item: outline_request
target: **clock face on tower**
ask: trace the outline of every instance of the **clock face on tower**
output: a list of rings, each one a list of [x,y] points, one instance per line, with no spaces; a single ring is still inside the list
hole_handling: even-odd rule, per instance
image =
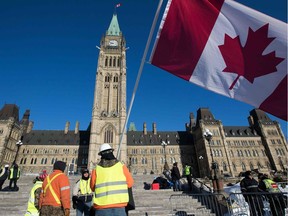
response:
[[[114,47],[118,46],[118,42],[115,40],[110,40],[109,42],[109,46],[113,46]]]

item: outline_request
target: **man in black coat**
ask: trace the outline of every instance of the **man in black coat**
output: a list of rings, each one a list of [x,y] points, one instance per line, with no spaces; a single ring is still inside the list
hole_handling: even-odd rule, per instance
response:
[[[249,205],[250,209],[250,211],[253,216],[262,215],[263,203],[263,202],[260,195],[256,194],[259,192],[258,185],[258,181],[253,178],[252,173],[251,171],[246,171],[245,173],[245,177],[241,180],[240,184],[241,190],[246,201]]]
[[[0,190],[2,190],[2,187],[4,183],[8,176],[8,171],[9,173],[8,168],[9,170],[9,165],[5,165],[5,167],[2,167],[0,170]]]

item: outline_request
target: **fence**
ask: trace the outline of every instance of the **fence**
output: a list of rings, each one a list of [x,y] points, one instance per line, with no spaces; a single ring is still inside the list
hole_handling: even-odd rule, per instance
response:
[[[223,216],[224,214],[227,210],[226,206],[226,201],[224,201],[224,196],[221,194],[204,193],[202,194],[196,193],[194,194],[185,194],[171,195],[169,200],[172,212],[172,215],[183,216],[187,216],[191,215],[196,216],[213,216],[211,215],[218,216]]]
[[[241,215],[252,216],[283,216],[288,215],[287,206],[287,202],[288,194],[287,192],[281,193],[276,193],[259,192],[255,193],[231,193],[227,199],[228,207],[228,215],[231,216]]]

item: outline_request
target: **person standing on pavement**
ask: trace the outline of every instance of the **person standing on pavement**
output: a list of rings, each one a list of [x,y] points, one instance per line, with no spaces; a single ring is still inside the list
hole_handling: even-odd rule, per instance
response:
[[[14,163],[11,168],[10,167],[8,179],[10,180],[9,186],[9,190],[17,190],[19,189],[17,185],[17,182],[20,177],[20,169],[16,163]],[[13,187],[12,189],[12,185],[13,183]]]
[[[99,154],[101,157],[100,161],[92,172],[91,177],[91,189],[94,193],[93,203],[93,207],[95,210],[95,216],[110,216],[114,215],[121,216],[126,216],[125,208],[129,202],[128,188],[132,188],[134,181],[128,169],[125,165],[118,161],[113,154],[113,150],[109,144],[105,143],[100,146]]]
[[[76,184],[73,189],[73,195],[72,199],[73,203],[73,208],[75,209],[76,207],[76,216],[82,216],[84,213],[84,216],[89,216],[90,214],[90,209],[92,205],[92,201],[93,195],[92,191],[90,187],[90,182],[89,171],[88,169],[84,169],[83,171],[82,169],[82,178],[76,182]]]
[[[48,176],[46,175],[39,175],[33,180],[33,184],[34,184],[30,192],[27,209],[26,214],[23,216],[39,216],[39,200],[42,188],[42,186],[44,179]]]
[[[270,204],[270,208],[272,212],[273,215],[277,216],[284,215],[285,208],[287,208],[287,204],[284,199],[283,196],[283,195],[275,182],[269,178],[267,174],[259,173],[258,176],[259,183],[258,187],[261,192],[266,192],[270,194],[265,194],[267,197]]]
[[[189,191],[192,191],[192,170],[191,166],[188,165],[188,163],[186,163],[184,169],[184,175],[186,178],[188,183],[189,189]]]
[[[178,163],[176,162],[172,164],[174,165],[173,166],[171,171],[171,175],[173,183],[173,190],[176,191],[181,191],[180,179],[181,177],[180,172],[178,167]]]
[[[56,161],[54,164],[52,173],[46,177],[43,183],[41,192],[40,197],[40,216],[70,216],[70,185],[68,177],[64,173],[66,167],[66,163],[62,161]]]
[[[252,173],[251,171],[247,171],[245,172],[245,176],[240,182],[240,187],[244,197],[250,208],[251,215],[255,216],[260,215],[262,215],[263,203],[261,196],[257,194],[259,192],[258,185],[258,181],[253,178]]]
[[[8,176],[9,172],[9,165],[7,164],[6,163],[5,167],[1,167],[0,172],[0,190],[1,192],[4,183]]]

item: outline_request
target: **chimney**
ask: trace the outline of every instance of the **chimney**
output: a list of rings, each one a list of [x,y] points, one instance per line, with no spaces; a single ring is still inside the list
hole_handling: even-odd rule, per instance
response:
[[[70,124],[69,120],[68,122],[67,120],[65,127],[64,134],[67,134],[69,130]]]
[[[152,124],[153,130],[153,134],[156,135],[157,134],[156,123],[154,123]]]
[[[29,121],[29,122],[26,133],[30,133],[32,131],[34,124],[34,122],[33,121]]]
[[[79,123],[80,122],[76,121],[75,130],[75,134],[78,134],[79,132]]]
[[[144,122],[143,127],[143,131],[144,135],[147,135],[147,127],[146,122]]]

